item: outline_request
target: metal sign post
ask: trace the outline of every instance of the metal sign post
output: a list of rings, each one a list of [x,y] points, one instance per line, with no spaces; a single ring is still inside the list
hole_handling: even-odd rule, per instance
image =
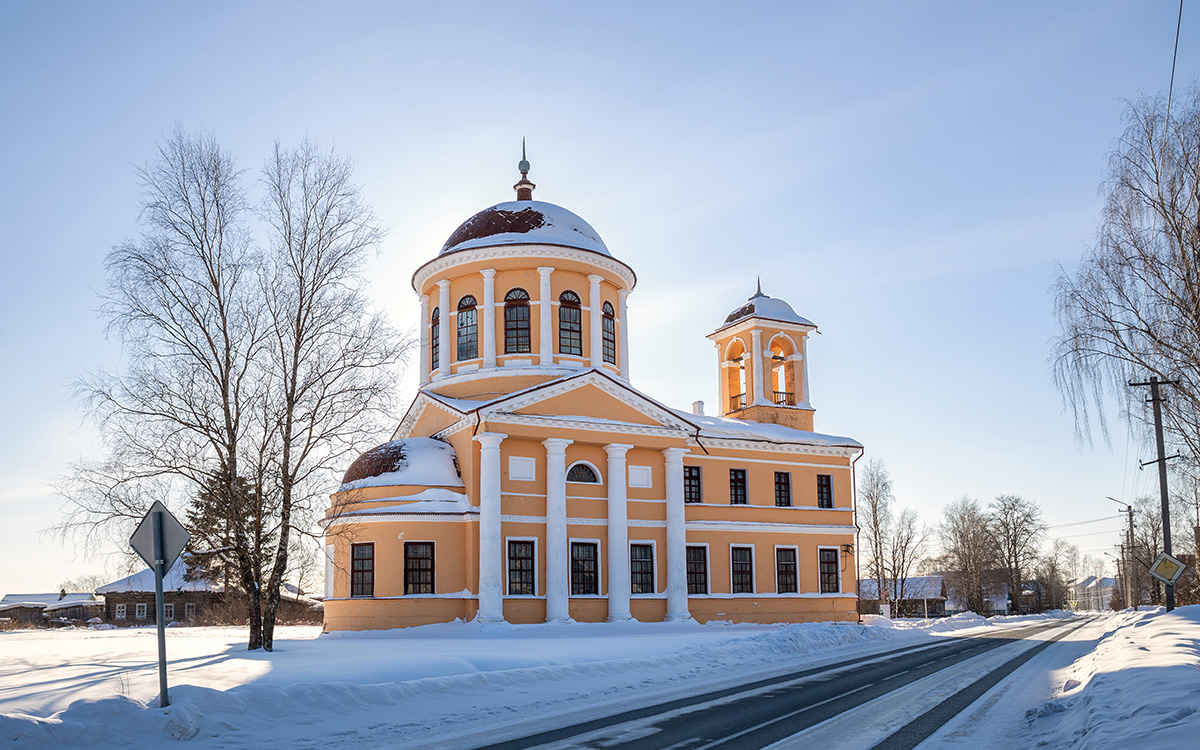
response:
[[[166,670],[164,589],[163,580],[167,572],[177,559],[190,538],[188,532],[161,502],[156,501],[141,522],[130,539],[130,545],[154,572],[157,633],[159,660],[160,707],[169,706]]]

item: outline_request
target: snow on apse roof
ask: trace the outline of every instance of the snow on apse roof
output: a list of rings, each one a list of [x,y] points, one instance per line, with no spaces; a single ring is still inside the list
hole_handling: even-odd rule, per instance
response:
[[[427,437],[411,437],[385,443],[368,451],[354,461],[344,475],[341,491],[376,486],[396,486],[415,485],[437,487],[464,487],[455,467],[455,453],[453,447],[442,441]]]
[[[539,201],[523,200],[500,203],[479,212],[461,224],[449,238],[441,250],[439,256],[460,250],[499,245],[541,244],[572,247],[611,256],[606,246],[595,230],[583,219],[574,213],[557,205]]]

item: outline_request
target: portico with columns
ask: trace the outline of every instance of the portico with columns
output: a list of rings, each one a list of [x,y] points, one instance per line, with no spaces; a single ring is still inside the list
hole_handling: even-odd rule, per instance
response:
[[[534,200],[528,162],[522,160],[516,200],[495,205],[466,220],[411,278],[421,314],[418,392],[388,442],[362,454],[348,469],[324,519],[327,557],[326,629],[373,629],[462,620],[533,623],[710,620],[761,622],[854,619],[854,464],[863,447],[851,439],[813,432],[807,374],[807,336],[817,327],[760,290],[709,337],[717,347],[722,403],[716,416],[671,408],[636,389],[630,381],[628,298],[638,281],[631,267],[613,256],[590,224],[561,206]]]

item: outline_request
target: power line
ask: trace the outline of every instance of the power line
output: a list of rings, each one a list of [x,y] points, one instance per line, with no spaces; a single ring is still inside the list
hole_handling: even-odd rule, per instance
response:
[[[1109,520],[1121,517],[1118,515],[1112,515],[1086,521],[1081,521],[1049,526],[1046,529],[1051,529],[1064,528],[1073,526],[1089,524]]]

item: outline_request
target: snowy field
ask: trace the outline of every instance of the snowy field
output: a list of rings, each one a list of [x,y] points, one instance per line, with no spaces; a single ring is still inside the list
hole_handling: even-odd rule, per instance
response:
[[[972,615],[932,621],[890,621],[869,617],[866,626],[838,623],[774,626],[641,623],[513,626],[458,623],[384,632],[321,635],[317,627],[279,628],[274,653],[246,652],[242,628],[175,628],[167,631],[172,706],[158,710],[155,630],[151,629],[0,632],[0,746],[17,748],[186,746],[199,748],[462,747],[524,734],[555,722],[583,721],[627,709],[768,676],[958,634],[1000,631],[1038,618],[979,618]],[[925,743],[931,747],[961,747],[1003,735],[1008,747],[1118,748],[1136,743],[1139,749],[1190,747],[1200,733],[1200,606],[1171,613],[1111,613],[1091,622],[1036,657]],[[941,678],[908,686],[915,697],[956,689]],[[835,719],[825,731],[839,732]],[[957,679],[973,679],[967,669]]]

